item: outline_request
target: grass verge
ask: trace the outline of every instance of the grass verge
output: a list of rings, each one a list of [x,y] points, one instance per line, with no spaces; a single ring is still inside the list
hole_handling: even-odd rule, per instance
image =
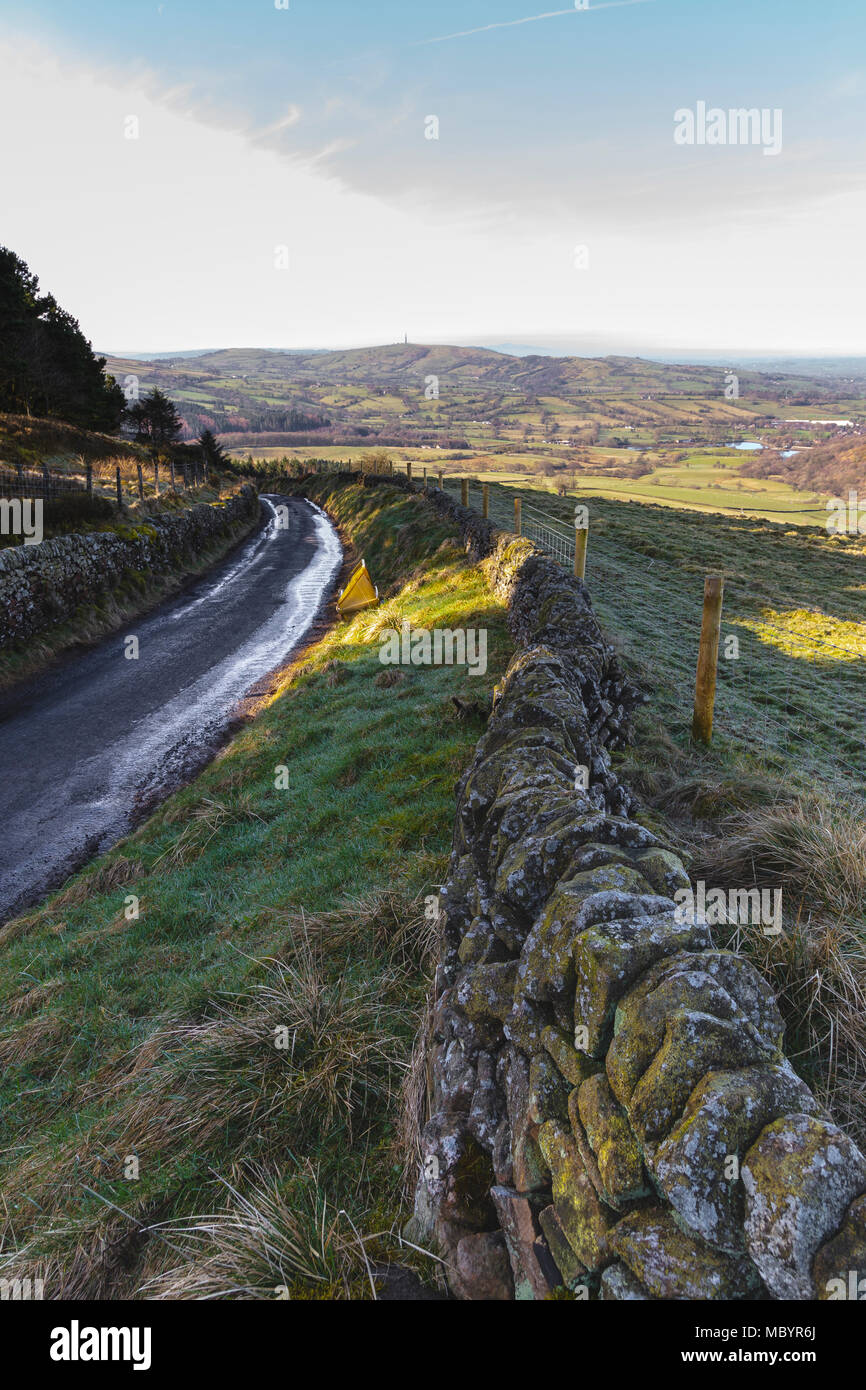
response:
[[[406,1153],[400,1099],[426,997],[432,948],[424,900],[441,880],[451,839],[454,785],[481,730],[455,719],[452,696],[471,701],[498,679],[510,656],[503,612],[444,524],[419,500],[389,488],[336,490],[323,478],[314,492],[367,560],[384,596],[383,604],[334,629],[305,653],[264,710],[196,781],[44,905],[0,929],[0,994],[10,1002],[0,1033],[0,1189],[3,1195],[0,1276],[42,1278],[51,1297],[372,1297],[380,1264],[417,1259],[395,1236],[404,1217]],[[489,670],[484,680],[459,667],[382,667],[376,634],[407,619],[415,626],[487,628]]]

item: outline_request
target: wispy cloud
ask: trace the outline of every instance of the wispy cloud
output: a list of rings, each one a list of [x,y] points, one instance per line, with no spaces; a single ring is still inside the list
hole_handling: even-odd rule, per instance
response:
[[[459,38],[499,29],[518,26],[553,18],[648,3],[653,3],[653,0],[605,0],[605,3],[588,5],[585,9],[578,9],[574,5],[568,9],[542,13],[509,21],[499,21],[468,30],[422,40],[412,46],[423,46],[436,43],[440,43]]]
[[[272,124],[262,129],[255,131],[252,138],[256,140],[263,140],[292,127],[300,121],[302,112],[297,105],[291,105],[284,116]]]

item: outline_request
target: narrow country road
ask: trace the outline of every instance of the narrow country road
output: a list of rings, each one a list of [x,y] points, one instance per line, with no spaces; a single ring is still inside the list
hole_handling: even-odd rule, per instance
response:
[[[341,543],[326,516],[313,505],[293,497],[262,497],[268,516],[265,526],[195,585],[78,657],[0,700],[0,923],[32,903],[93,854],[110,847],[131,826],[136,813],[169,792],[204,763],[224,735],[236,704],[261,678],[281,664],[308,631],[341,563]],[[125,638],[138,638],[139,659],[127,659]]]

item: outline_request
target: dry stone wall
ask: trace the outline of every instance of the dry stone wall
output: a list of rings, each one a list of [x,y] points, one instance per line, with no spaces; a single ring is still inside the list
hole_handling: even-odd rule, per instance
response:
[[[117,586],[128,574],[163,575],[181,567],[185,559],[251,526],[260,513],[257,489],[249,485],[223,503],[198,505],[177,513],[161,514],[126,527],[123,531],[79,533],[48,540],[36,545],[0,549],[0,648],[26,639],[73,618],[78,608]]]
[[[705,923],[682,919],[672,896],[690,883],[680,859],[635,818],[635,801],[612,771],[609,752],[626,738],[628,716],[639,699],[600,633],[585,586],[522,541],[507,538],[433,488],[427,498],[461,525],[468,549],[486,560],[492,584],[507,601],[516,650],[471,765],[459,783],[452,858],[440,901],[444,945],[436,974],[428,1057],[429,1112],[410,1236],[443,1254],[452,1291],[462,1299],[548,1298],[555,1289],[602,1300],[825,1299],[866,1276],[866,1158],[821,1109],[784,1054],[782,1020],[769,985],[746,959],[715,946]]]

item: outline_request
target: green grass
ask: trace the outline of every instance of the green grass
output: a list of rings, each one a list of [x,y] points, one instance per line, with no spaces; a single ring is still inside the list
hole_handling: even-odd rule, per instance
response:
[[[861,729],[866,658],[866,541],[828,536],[824,530],[680,511],[640,503],[591,498],[587,580],[595,610],[630,671],[651,695],[635,722],[634,744],[613,759],[619,774],[642,798],[641,819],[681,852],[693,878],[714,886],[782,888],[784,931],[775,938],[745,927],[719,934],[718,944],[747,952],[774,986],[786,1022],[788,1056],[816,1093],[861,1145],[866,1144],[866,1049],[862,1036],[866,1008],[866,839],[866,756]],[[726,576],[714,739],[708,750],[693,745],[690,733],[704,577],[709,572]],[[533,506],[572,525],[575,500],[491,484],[491,514],[511,525],[515,490],[523,497],[525,523]],[[725,660],[725,640],[738,638],[739,658]]]
[[[705,513],[732,513],[740,516],[785,522],[793,525],[814,526],[825,522],[827,495],[795,489],[789,484],[776,479],[759,479],[739,475],[747,457],[741,452],[718,450],[689,454],[680,463],[667,460],[683,450],[646,448],[652,468],[640,478],[618,477],[602,470],[607,462],[620,469],[635,465],[637,453],[615,445],[586,448],[581,452],[592,460],[588,468],[574,467],[573,447],[535,444],[518,451],[494,439],[476,441],[469,450],[456,451],[407,447],[387,450],[400,472],[409,461],[417,478],[426,467],[431,478],[439,471],[469,475],[479,481],[520,482],[548,493],[576,478],[582,495],[626,501],[645,501],[662,506]],[[380,447],[373,439],[366,445],[238,448],[234,451],[236,458],[252,457],[257,463],[281,457],[302,460],[311,455],[356,466],[365,454]],[[472,442],[477,432],[462,428],[458,432]],[[552,464],[558,471],[548,477],[541,471]]]
[[[46,1278],[46,1296],[131,1297],[151,1278],[191,1296],[227,1255],[190,1230],[189,1219],[215,1212],[249,1232],[268,1203],[302,1226],[302,1245],[326,1204],[331,1240],[311,1269],[287,1256],[283,1279],[273,1267],[233,1274],[253,1296],[272,1297],[279,1282],[301,1297],[363,1295],[369,1286],[362,1255],[393,1256],[393,1242],[371,1241],[363,1251],[354,1236],[389,1231],[403,1214],[403,1164],[399,1095],[428,986],[430,933],[423,906],[443,873],[452,833],[454,784],[469,758],[480,729],[455,721],[451,696],[475,697],[498,678],[509,655],[503,612],[452,537],[419,500],[390,489],[351,488],[332,498],[332,512],[369,564],[386,602],[335,629],[309,650],[274,699],[193,784],[42,907],[0,929],[0,992],[8,1004],[0,1035],[0,1188],[4,1195],[3,1275],[34,1271]],[[378,661],[377,630],[407,618],[413,625],[488,628],[490,670],[483,681],[460,668],[384,668]],[[123,1176],[129,1154],[140,1160],[137,1181]],[[274,1046],[279,1028],[288,1029],[289,1051]],[[288,768],[287,790],[274,784],[279,767]],[[139,901],[139,917],[127,917],[131,894]],[[331,485],[318,481],[319,501]]]
[[[866,792],[866,753],[863,746],[862,718],[866,637],[866,543],[861,538],[831,537],[822,529],[756,519],[742,519],[589,496],[590,522],[587,580],[597,613],[638,678],[653,691],[652,709],[676,745],[688,748],[705,575],[718,572],[726,578],[716,708],[715,755],[807,786],[839,784],[860,796]],[[575,499],[490,482],[491,515],[507,527],[513,526],[513,496],[523,496],[525,523],[533,518],[529,506],[563,521],[563,535],[573,526]],[[726,640],[735,637],[740,656],[726,658]],[[480,506],[479,489],[472,488],[470,503]]]

